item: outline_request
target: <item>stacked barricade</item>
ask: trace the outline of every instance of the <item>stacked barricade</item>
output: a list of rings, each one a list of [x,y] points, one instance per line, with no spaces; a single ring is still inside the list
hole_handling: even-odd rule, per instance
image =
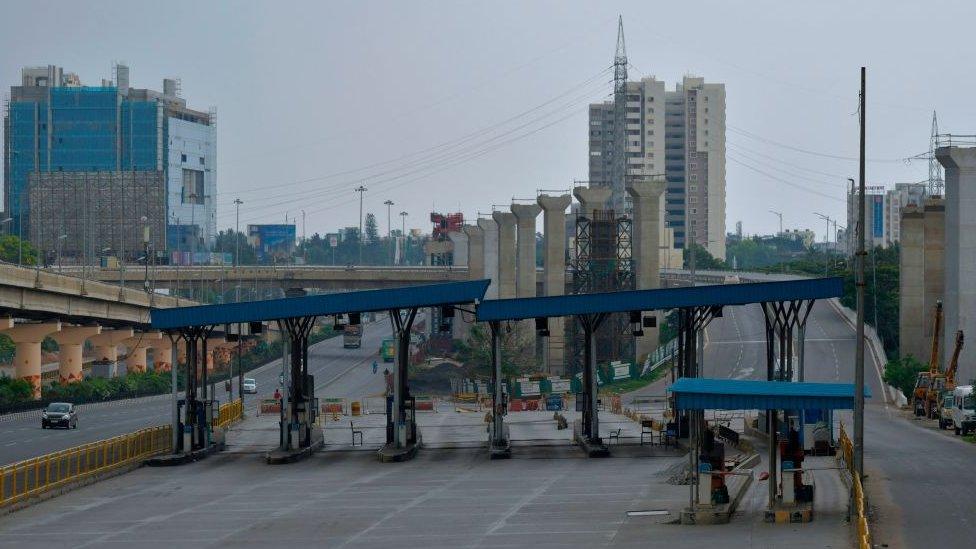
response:
[[[841,449],[840,455],[844,461],[852,481],[851,487],[852,497],[851,522],[855,525],[857,533],[857,541],[859,549],[870,549],[872,545],[865,507],[865,499],[861,480],[854,468],[853,461],[853,445],[841,423],[839,432],[838,443]]]
[[[237,399],[232,402],[224,404],[219,407],[218,415],[213,419],[213,428],[220,428],[228,426],[232,423],[240,420],[243,416],[243,399]]]
[[[150,457],[172,452],[172,426],[166,425],[142,429],[136,432],[86,444],[0,467],[0,507],[20,502],[71,483],[142,461]]]

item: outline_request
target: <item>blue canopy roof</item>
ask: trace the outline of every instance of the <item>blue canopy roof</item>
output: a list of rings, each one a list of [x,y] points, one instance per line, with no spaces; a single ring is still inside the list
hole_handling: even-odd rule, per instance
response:
[[[819,278],[784,281],[717,285],[644,290],[638,290],[543,297],[490,300],[482,302],[477,309],[477,321],[517,320],[538,317],[557,317],[584,314],[660,310],[685,307],[739,305],[751,303],[832,298],[841,296],[843,291],[842,278]]]
[[[676,409],[722,409],[726,410],[777,409],[795,410],[816,409],[853,409],[854,399],[854,384],[742,380],[697,378],[680,378],[667,390],[675,395]],[[870,391],[865,386],[865,397],[870,399]]]
[[[170,329],[191,326],[210,326],[224,324],[265,321],[292,318],[425,307],[430,307],[476,303],[483,298],[491,280],[475,280],[471,281],[432,284],[391,289],[371,290],[226,304],[161,309],[155,308],[151,310],[151,327],[155,329]]]

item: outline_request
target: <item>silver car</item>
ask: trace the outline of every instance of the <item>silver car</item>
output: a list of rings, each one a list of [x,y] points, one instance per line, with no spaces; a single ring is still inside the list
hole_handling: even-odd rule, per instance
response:
[[[75,429],[77,428],[77,414],[73,404],[69,403],[52,403],[42,412],[42,429],[60,427]]]
[[[256,380],[252,378],[244,378],[242,386],[244,393],[249,394],[257,394],[257,387]]]

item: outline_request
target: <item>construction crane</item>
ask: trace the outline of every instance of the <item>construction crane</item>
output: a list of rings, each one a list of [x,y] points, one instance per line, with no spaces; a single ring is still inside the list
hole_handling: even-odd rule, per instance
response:
[[[932,388],[932,392],[935,399],[936,414],[939,420],[940,428],[944,429],[951,423],[946,410],[946,404],[951,405],[951,401],[952,395],[955,388],[955,376],[958,369],[959,358],[964,342],[964,338],[963,331],[959,330],[956,334],[953,353],[944,374],[940,374],[933,379]],[[947,397],[950,399],[947,403]]]
[[[928,371],[919,372],[913,393],[913,405],[915,416],[927,416],[931,417],[929,402],[929,390],[932,386],[932,382],[935,376],[939,374],[939,339],[943,316],[943,306],[941,301],[937,301],[934,316],[931,352]]]

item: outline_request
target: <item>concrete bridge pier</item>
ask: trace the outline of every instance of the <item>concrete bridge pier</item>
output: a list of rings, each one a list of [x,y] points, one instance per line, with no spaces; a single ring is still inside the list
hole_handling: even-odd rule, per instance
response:
[[[646,179],[628,183],[626,190],[632,198],[633,206],[632,250],[635,272],[635,290],[655,289],[660,287],[660,257],[659,253],[661,220],[660,215],[661,197],[665,189],[665,182],[661,180],[654,181]],[[635,355],[637,360],[641,361],[656,349],[659,341],[659,328],[643,328],[644,336],[635,338]]]
[[[516,297],[516,219],[513,213],[495,211],[492,215],[498,227],[498,293],[497,298],[504,299]]]
[[[164,335],[158,340],[152,341],[149,348],[152,353],[153,363],[153,371],[159,373],[172,371],[172,361],[173,343],[169,337]]]
[[[122,342],[128,348],[128,352],[125,359],[127,373],[145,373],[147,370],[147,351],[154,342],[162,340],[162,332],[154,331],[156,332],[145,332],[134,336]]]
[[[945,320],[943,342],[943,348],[952,348],[956,331],[961,330],[966,334],[976,333],[976,210],[976,147],[949,146],[936,148],[936,156],[945,169],[944,300]],[[968,380],[976,376],[976,348],[967,344],[961,351],[957,379]]]
[[[467,258],[468,276],[470,280],[479,280],[485,278],[484,251],[484,231],[479,225],[465,225],[463,229],[467,239]],[[454,318],[454,339],[468,339],[474,319],[469,315],[456,311]]]
[[[492,280],[485,295],[485,299],[496,299],[498,296],[498,253],[499,249],[498,238],[498,224],[492,219],[477,219],[477,226],[482,229],[484,236],[483,252],[484,278]]]
[[[59,344],[59,382],[64,384],[77,382],[83,380],[83,348],[86,340],[101,333],[101,326],[63,326],[60,332],[50,335]]]
[[[93,375],[101,377],[114,377],[117,373],[118,351],[118,346],[135,335],[133,328],[121,328],[113,330],[103,330],[100,334],[90,337],[89,341],[95,348],[95,356],[96,360],[105,363],[105,368],[100,368],[96,365],[92,370]]]
[[[51,322],[49,323],[27,324],[16,325],[1,331],[10,337],[15,344],[15,354],[14,361],[16,378],[27,380],[32,386],[34,399],[41,399],[41,344],[45,337],[61,330],[61,322]],[[7,319],[11,325],[12,319]]]
[[[543,281],[544,295],[549,296],[563,295],[565,291],[566,249],[566,211],[572,200],[568,193],[558,196],[541,195],[536,199],[543,212],[543,223],[545,236],[544,247],[544,277]],[[562,316],[548,319],[550,335],[543,343],[543,358],[545,367],[551,375],[565,375],[565,320]]]
[[[594,211],[606,209],[606,205],[611,196],[612,192],[609,187],[577,187],[573,189],[573,194],[580,203],[580,215],[592,219]]]
[[[516,268],[516,296],[521,298],[526,297],[536,297],[537,293],[536,256],[536,219],[541,211],[541,207],[536,204],[511,204],[511,210],[516,219],[517,239]],[[533,319],[520,321],[517,326],[517,335],[519,340],[525,347],[530,356],[534,357],[536,348],[536,336]]]

